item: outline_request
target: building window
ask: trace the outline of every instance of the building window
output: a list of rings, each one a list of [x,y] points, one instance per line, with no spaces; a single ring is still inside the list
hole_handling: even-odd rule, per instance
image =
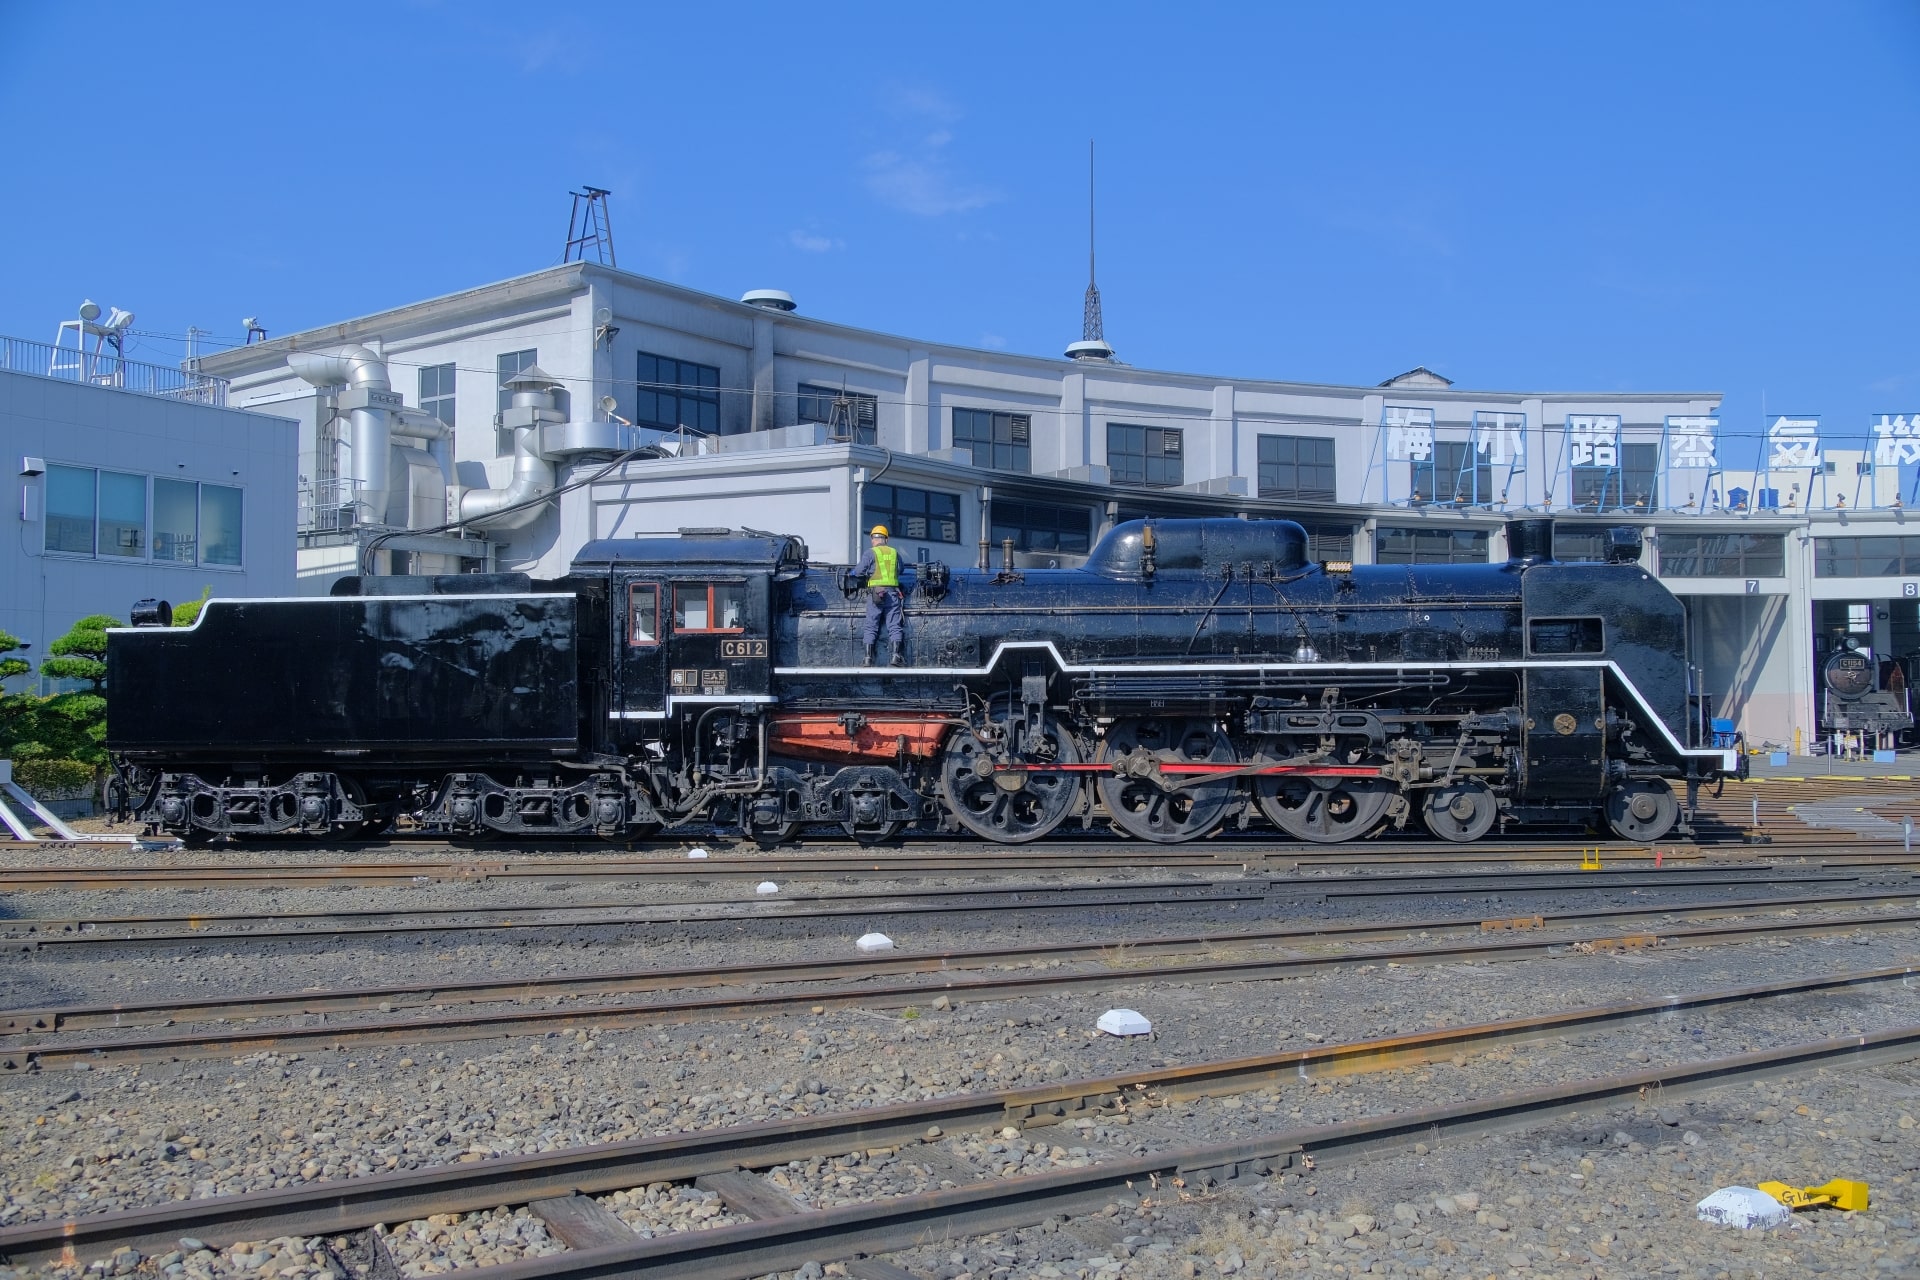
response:
[[[1853,577],[1884,577],[1920,575],[1920,537],[1906,536],[1815,538],[1815,576],[1826,578]]]
[[[456,426],[455,405],[455,364],[448,363],[419,369],[419,407],[425,412],[433,415],[450,428]]]
[[[1656,484],[1659,461],[1659,445],[1651,443],[1618,444],[1619,465],[1615,467],[1589,466],[1572,466],[1572,505],[1579,510],[1599,511],[1632,509],[1650,509],[1657,504]]]
[[[1016,550],[1084,555],[1090,551],[1091,509],[1032,502],[995,499],[990,503],[991,532],[990,541],[997,547],[1009,538],[1013,539]]]
[[[892,537],[951,543],[959,543],[959,499],[957,495],[895,485],[869,483],[864,488],[862,524],[867,527],[882,523],[889,528]]]
[[[1260,435],[1258,439],[1258,491],[1260,497],[1312,501],[1335,501],[1337,496],[1334,439],[1326,437],[1301,437],[1278,435]]]
[[[1352,525],[1302,524],[1307,534],[1307,558],[1310,563],[1326,561],[1352,562],[1355,530]]]
[[[96,474],[92,469],[55,465],[47,467],[45,550],[86,555],[93,555],[95,548]]]
[[[720,369],[713,367],[642,352],[637,355],[635,412],[633,418],[634,424],[664,430],[675,430],[683,427],[708,435],[720,434],[719,389]]]
[[[1493,494],[1492,464],[1468,442],[1436,441],[1429,459],[1413,461],[1413,490],[1419,499],[1444,504],[1470,505],[1491,502]]]
[[[1486,531],[1380,527],[1376,531],[1375,562],[1382,565],[1483,564],[1488,560],[1489,535]]]
[[[242,490],[237,487],[55,464],[47,467],[45,549],[50,552],[162,563],[227,567],[242,566]]]
[[[833,428],[838,438],[849,438],[856,443],[871,445],[877,444],[877,397],[869,394],[839,390],[821,385],[801,383],[798,388],[798,421],[826,424]],[[837,412],[835,405],[844,401]]]
[[[1784,536],[1775,534],[1693,534],[1661,533],[1659,540],[1659,573],[1664,577],[1708,577],[1761,578],[1785,576]]]
[[[1604,562],[1606,557],[1606,536],[1603,530],[1571,529],[1561,527],[1554,530],[1554,559],[1559,562],[1568,563]]]
[[[1031,472],[1030,449],[1031,419],[1029,415],[994,412],[956,407],[953,411],[952,447],[970,449],[973,465],[981,468],[1022,472]]]
[[[1177,428],[1150,427],[1110,422],[1107,427],[1107,462],[1114,483],[1176,488],[1183,484],[1182,430]]]
[[[1873,629],[1873,607],[1871,603],[1848,603],[1848,633],[1870,635]]]

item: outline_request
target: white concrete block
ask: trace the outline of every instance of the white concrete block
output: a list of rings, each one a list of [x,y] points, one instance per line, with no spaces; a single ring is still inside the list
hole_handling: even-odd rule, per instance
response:
[[[864,953],[875,953],[893,950],[895,945],[893,940],[886,935],[876,932],[871,932],[858,939],[856,943],[857,949]]]
[[[756,893],[762,895],[770,895],[779,893],[779,888],[778,884],[772,881],[762,881],[756,887]]]
[[[1097,1021],[1096,1026],[1101,1031],[1114,1036],[1138,1036],[1150,1034],[1152,1029],[1150,1021],[1138,1012],[1130,1009],[1117,1008],[1106,1011]]]
[[[710,856],[709,852],[706,848],[696,846],[687,852],[688,859],[706,859]]]
[[[1764,1192],[1746,1186],[1731,1186],[1715,1191],[1697,1204],[1698,1218],[1702,1221],[1741,1228],[1769,1228],[1783,1224],[1791,1217],[1791,1210]]]

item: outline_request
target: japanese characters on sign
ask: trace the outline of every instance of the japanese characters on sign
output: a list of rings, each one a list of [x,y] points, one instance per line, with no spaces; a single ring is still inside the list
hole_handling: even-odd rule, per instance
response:
[[[1619,465],[1618,449],[1621,418],[1617,415],[1568,415],[1566,419],[1571,465],[1580,466],[1614,468]]]
[[[1388,458],[1394,460],[1425,461],[1432,459],[1434,448],[1434,411],[1430,408],[1418,408],[1388,405],[1383,408],[1382,424],[1386,431],[1386,449]]]
[[[1713,416],[1668,416],[1666,422],[1668,437],[1668,465],[1674,468],[1713,469],[1718,467],[1714,441],[1720,420]]]
[[[1489,462],[1499,465],[1510,465],[1517,469],[1524,469],[1526,414],[1519,412],[1475,411],[1473,417],[1476,451]]]
[[[1881,465],[1908,465],[1920,461],[1920,414],[1880,414],[1873,428],[1876,439],[1874,461]]]
[[[1769,469],[1818,468],[1822,462],[1820,454],[1819,421],[1817,417],[1781,417],[1776,418],[1768,430],[1768,439],[1770,448]]]

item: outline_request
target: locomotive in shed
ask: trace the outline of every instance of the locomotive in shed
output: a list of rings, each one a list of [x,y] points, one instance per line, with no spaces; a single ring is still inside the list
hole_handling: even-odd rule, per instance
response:
[[[628,840],[695,823],[718,823],[770,843],[827,823],[864,842],[888,841],[911,827],[1026,843],[1072,819],[1171,844],[1261,820],[1290,837],[1328,843],[1419,825],[1446,841],[1472,841],[1505,823],[1604,824],[1625,839],[1657,840],[1683,816],[1677,794],[1734,767],[1733,753],[1690,746],[1683,606],[1637,563],[1637,534],[1616,539],[1617,564],[1555,564],[1550,520],[1511,520],[1506,564],[1390,567],[1308,562],[1304,530],[1288,520],[1170,519],[1117,525],[1076,569],[953,571],[938,563],[907,566],[907,666],[862,666],[860,583],[845,568],[811,565],[798,538],[750,531],[698,530],[587,543],[564,578],[536,583],[521,575],[345,578],[328,598],[209,601],[192,627],[170,628],[157,601],[108,639],[109,746],[135,811],[151,828],[190,837],[381,832],[397,821],[451,836],[591,835]]]

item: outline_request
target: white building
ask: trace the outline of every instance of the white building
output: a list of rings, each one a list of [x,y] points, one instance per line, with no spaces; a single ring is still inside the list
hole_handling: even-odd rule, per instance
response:
[[[886,522],[906,556],[971,564],[1012,543],[1023,563],[1070,562],[1115,521],[1143,514],[1287,516],[1308,526],[1317,558],[1394,563],[1504,559],[1503,520],[1524,510],[1558,515],[1561,559],[1598,558],[1604,528],[1629,522],[1644,536],[1643,562],[1689,603],[1700,689],[1755,742],[1804,743],[1815,735],[1815,651],[1838,619],[1882,653],[1920,651],[1920,545],[1827,541],[1900,536],[1899,468],[1859,465],[1920,444],[1890,431],[1847,452],[1819,439],[1819,425],[1789,418],[1742,442],[1720,428],[1718,394],[1465,391],[1422,368],[1365,388],[1155,371],[1104,358],[1051,359],[941,345],[813,319],[774,289],[731,301],[593,264],[575,263],[205,358],[205,371],[231,380],[234,404],[301,420],[302,580],[315,592],[362,561],[384,569],[403,551],[423,570],[492,565],[557,576],[587,539],[719,524],[801,534],[819,561],[851,561],[867,524]],[[351,412],[384,396],[408,405],[416,447],[398,451],[369,503]],[[386,392],[314,387],[332,375],[288,358],[359,345],[385,363]],[[489,511],[559,483],[558,500],[447,534],[403,534],[365,555],[371,535]],[[506,381],[531,369],[556,389],[550,412],[514,405]],[[435,466],[452,473],[445,504],[431,501]]]
[[[295,587],[295,492],[298,456],[297,425],[280,417],[226,407],[222,380],[115,358],[85,359],[84,367],[60,369],[62,360],[48,344],[0,338],[0,458],[6,459],[15,535],[0,550],[0,627],[31,645],[23,656],[37,660],[76,620],[95,613],[126,619],[132,603],[146,597],[181,603],[202,597],[291,595]]]

